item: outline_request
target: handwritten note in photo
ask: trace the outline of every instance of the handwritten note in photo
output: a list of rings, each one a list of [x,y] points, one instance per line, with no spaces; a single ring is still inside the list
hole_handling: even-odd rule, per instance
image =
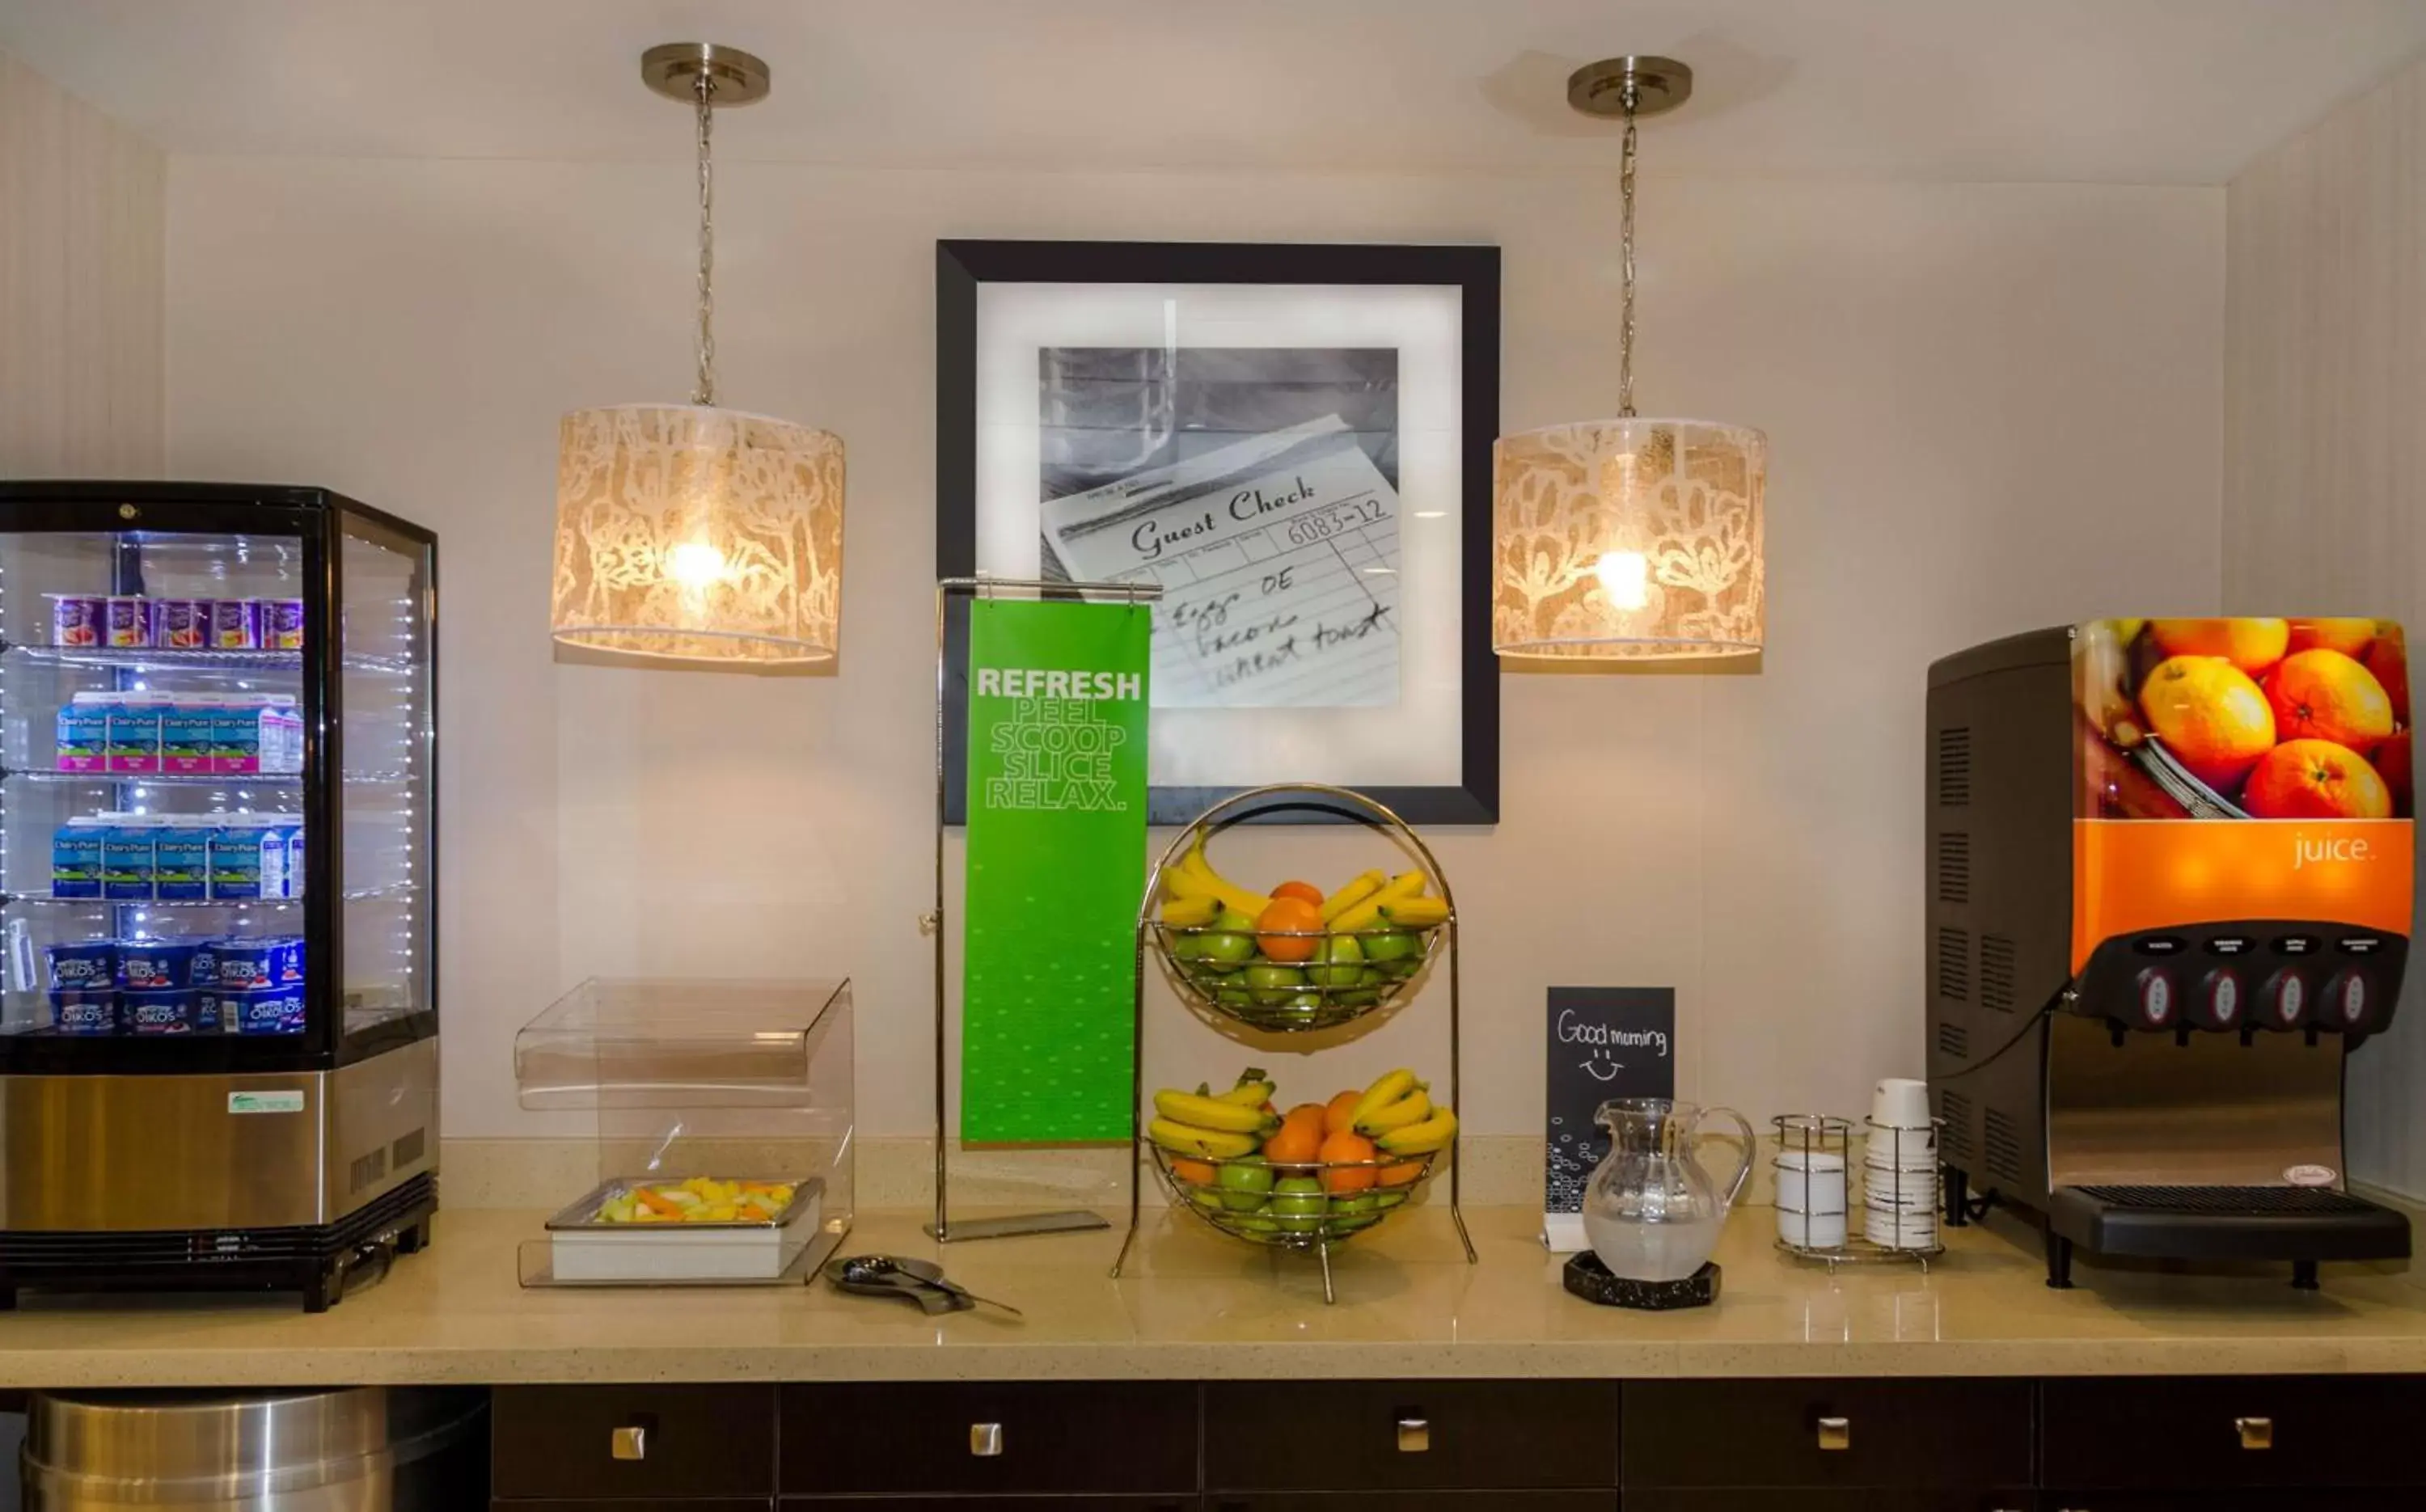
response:
[[[1164,707],[1383,706],[1399,701],[1399,497],[1338,415],[1331,415],[1043,504],[1043,523],[1058,555],[1075,577],[1095,581],[1156,583],[1163,588],[1154,639],[1153,700]]]

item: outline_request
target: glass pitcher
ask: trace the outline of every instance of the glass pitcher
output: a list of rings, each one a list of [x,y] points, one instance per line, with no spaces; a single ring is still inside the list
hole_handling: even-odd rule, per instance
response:
[[[1729,1108],[1703,1108],[1689,1102],[1646,1098],[1609,1101],[1597,1109],[1596,1122],[1610,1133],[1610,1150],[1590,1179],[1583,1203],[1584,1225],[1593,1252],[1615,1277],[1642,1281],[1678,1281],[1691,1278],[1714,1252],[1726,1214],[1749,1178],[1755,1147],[1754,1134],[1745,1118]],[[1741,1133],[1743,1157],[1722,1193],[1692,1156],[1702,1121],[1711,1114],[1723,1114]]]

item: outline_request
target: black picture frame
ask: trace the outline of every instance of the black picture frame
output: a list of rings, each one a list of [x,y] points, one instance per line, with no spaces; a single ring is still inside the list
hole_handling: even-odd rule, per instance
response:
[[[1499,803],[1499,672],[1491,642],[1492,459],[1499,414],[1500,249],[1493,246],[1100,242],[947,239],[937,242],[936,567],[938,579],[972,577],[978,569],[978,310],[979,287],[990,282],[1456,286],[1461,291],[1460,375],[1460,774],[1456,783],[1361,789],[1412,824],[1488,826],[1497,823]],[[946,823],[965,823],[967,594],[946,596],[941,702]],[[1240,787],[1156,786],[1150,792],[1149,821],[1161,826],[1184,824]],[[1283,805],[1264,816],[1275,823],[1335,822],[1337,816]]]

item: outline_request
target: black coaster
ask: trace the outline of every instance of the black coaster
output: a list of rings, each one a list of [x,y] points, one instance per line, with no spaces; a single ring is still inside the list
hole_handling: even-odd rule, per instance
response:
[[[1659,1282],[1624,1279],[1614,1277],[1592,1251],[1587,1250],[1571,1257],[1562,1270],[1565,1290],[1594,1304],[1649,1311],[1666,1311],[1711,1305],[1720,1295],[1722,1270],[1716,1263],[1706,1263],[1691,1277],[1680,1281]]]

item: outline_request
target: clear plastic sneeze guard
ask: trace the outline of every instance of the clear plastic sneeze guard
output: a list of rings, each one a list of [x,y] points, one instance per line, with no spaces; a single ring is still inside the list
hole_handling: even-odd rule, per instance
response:
[[[849,1231],[853,1214],[853,1008],[849,981],[593,978],[580,985],[517,1032],[513,1059],[522,1107],[584,1115],[593,1123],[595,1181],[548,1219],[546,1235],[520,1246],[518,1271],[525,1286],[761,1284],[806,1280]]]

